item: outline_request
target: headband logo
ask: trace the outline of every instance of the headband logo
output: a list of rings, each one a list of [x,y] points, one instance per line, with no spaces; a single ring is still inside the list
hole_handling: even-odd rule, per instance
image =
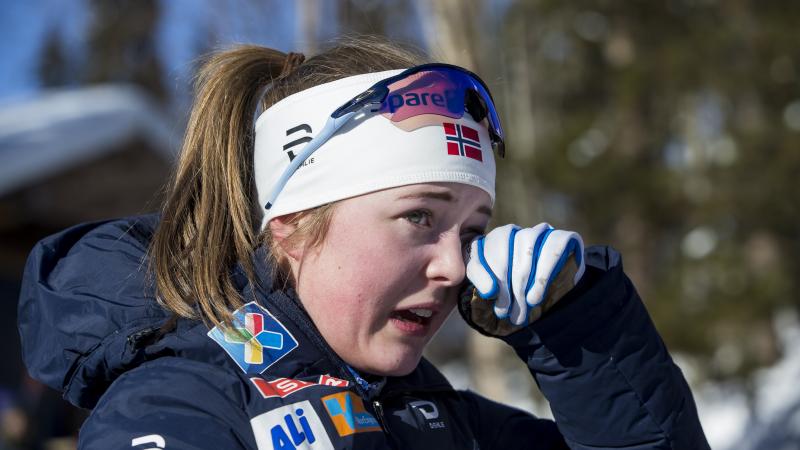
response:
[[[286,151],[290,162],[296,157],[295,153],[290,149],[298,145],[306,143],[312,141],[312,136],[310,136],[312,132],[312,128],[307,124],[300,124],[300,125],[290,128],[286,130],[286,136],[288,137],[294,134],[301,132],[307,133],[307,135],[300,137],[289,142],[283,146],[283,150]]]
[[[464,125],[445,122],[443,125],[447,147],[447,151],[449,155],[463,156],[483,162],[482,161],[482,154],[479,134],[477,130]]]

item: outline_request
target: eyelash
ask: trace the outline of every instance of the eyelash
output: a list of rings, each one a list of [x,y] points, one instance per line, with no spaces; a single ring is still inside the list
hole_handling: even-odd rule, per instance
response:
[[[479,236],[480,236],[480,234],[476,232],[470,234],[467,238],[462,241],[462,250],[465,254],[470,252],[469,251],[471,246],[472,241]]]
[[[425,210],[415,210],[410,212],[405,215],[405,219],[415,225],[420,226],[430,226],[431,224],[432,212]],[[428,219],[428,224],[423,224],[419,223],[412,219],[412,217],[418,217],[419,215]]]

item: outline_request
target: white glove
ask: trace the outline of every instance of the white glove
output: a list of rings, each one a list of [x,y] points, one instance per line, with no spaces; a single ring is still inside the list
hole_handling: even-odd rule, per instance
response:
[[[530,228],[524,228],[511,224],[497,228],[475,240],[471,244],[469,261],[466,267],[466,275],[476,289],[478,295],[485,300],[495,299],[493,310],[497,319],[507,319],[514,327],[529,323],[529,312],[547,300],[549,304],[558,301],[548,299],[550,289],[571,256],[576,267],[573,278],[559,281],[559,297],[578,283],[585,270],[583,241],[580,235],[574,232],[555,229],[545,222]],[[564,280],[568,285],[565,290]]]

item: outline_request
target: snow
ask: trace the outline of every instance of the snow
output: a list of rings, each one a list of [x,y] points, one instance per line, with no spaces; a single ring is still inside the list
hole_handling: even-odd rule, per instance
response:
[[[711,446],[714,450],[800,450],[800,389],[798,385],[800,378],[800,320],[796,312],[787,310],[776,314],[774,321],[775,329],[784,350],[784,357],[774,365],[760,370],[753,377],[754,394],[752,400],[752,413],[744,386],[731,383],[707,384],[694,390],[701,421]]]
[[[128,139],[136,137],[145,139],[151,148],[161,152],[161,156],[169,162],[176,152],[176,139],[160,111],[151,104],[146,94],[136,87],[121,85],[98,85],[94,87],[46,91],[32,99],[5,103],[0,109],[0,195],[36,181],[50,174],[78,165],[103,153],[115,150]]]
[[[755,384],[761,388],[756,405],[756,415],[762,420],[767,422],[779,419],[787,412],[787,405],[795,405],[800,404],[800,389],[797,384],[800,380],[800,320],[795,312],[785,311],[778,314],[775,320],[775,327],[785,353],[784,358],[771,368],[762,370],[756,374]]]
[[[716,450],[734,449],[741,436],[741,432],[751,420],[746,396],[741,386],[735,385],[710,384],[694,389],[699,416],[705,433],[711,447]]]

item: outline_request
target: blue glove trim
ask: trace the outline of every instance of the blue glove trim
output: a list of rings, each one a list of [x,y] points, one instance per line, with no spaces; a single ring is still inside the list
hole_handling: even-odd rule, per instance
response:
[[[577,255],[576,249],[579,249],[580,247],[576,239],[572,238],[568,242],[559,260],[551,274],[546,285],[540,302],[535,305],[530,305],[533,307],[537,306],[540,303],[546,298],[549,287],[560,272],[568,259],[571,253],[576,253]]]
[[[520,228],[515,228],[509,233],[508,250],[508,259],[506,275],[507,280],[506,288],[508,293],[509,301],[508,313],[499,316],[495,308],[495,314],[498,318],[503,319],[507,318],[515,302],[512,287],[513,260],[514,256],[514,246],[515,236],[519,229]]]
[[[526,299],[528,293],[534,284],[536,271],[538,263],[544,243],[547,239],[552,231],[555,229],[551,227],[547,230],[539,235],[535,244],[533,253],[532,258],[531,271],[529,275],[525,291]]]
[[[478,259],[480,263],[484,269],[489,274],[492,279],[492,287],[488,293],[484,293],[475,287],[480,297],[487,300],[493,298],[497,293],[499,284],[497,278],[497,277],[489,266],[485,259],[484,252],[484,242],[485,236],[480,236],[477,241],[477,247]]]

